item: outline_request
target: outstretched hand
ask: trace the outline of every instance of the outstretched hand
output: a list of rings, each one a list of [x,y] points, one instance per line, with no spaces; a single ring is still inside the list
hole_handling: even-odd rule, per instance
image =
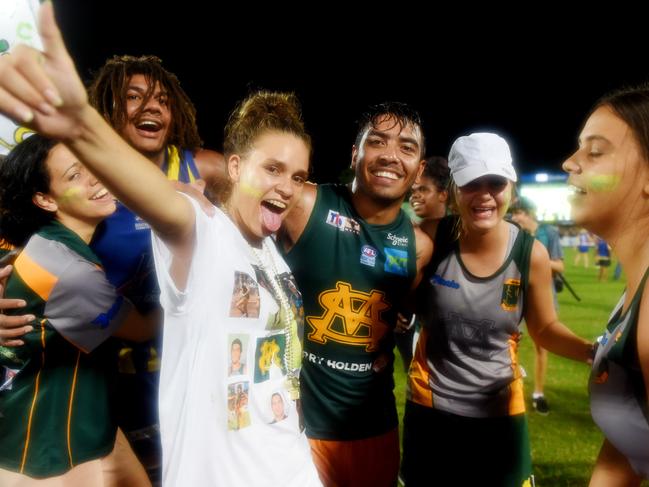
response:
[[[26,126],[52,138],[64,140],[75,135],[78,119],[83,110],[89,108],[86,91],[76,71],[74,64],[67,51],[55,19],[52,2],[48,1],[42,4],[39,13],[38,28],[44,48],[43,52],[24,45],[19,45],[8,55],[0,57],[0,111],[18,124]]]

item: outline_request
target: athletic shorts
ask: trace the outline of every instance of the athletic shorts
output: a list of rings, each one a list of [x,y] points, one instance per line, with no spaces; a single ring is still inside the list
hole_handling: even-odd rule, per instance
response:
[[[532,465],[526,414],[492,418],[475,418],[456,415],[407,401],[404,420],[403,455],[401,474],[406,487],[458,485],[513,487],[532,485]]]
[[[611,264],[611,262],[609,258],[598,258],[596,262],[596,265],[602,267],[609,267]]]
[[[0,469],[0,486],[5,487],[120,487],[124,486],[133,487],[151,487],[151,483],[121,430],[118,429],[114,450],[105,457],[76,465],[64,474],[53,477],[38,479],[12,471]]]
[[[395,487],[397,483],[399,464],[399,442],[398,427],[386,433],[375,437],[357,440],[338,441],[328,440],[309,439],[314,462],[324,487]]]

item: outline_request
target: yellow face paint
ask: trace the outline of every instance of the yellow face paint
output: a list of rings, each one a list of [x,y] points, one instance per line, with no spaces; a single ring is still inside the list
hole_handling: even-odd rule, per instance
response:
[[[78,187],[70,187],[64,191],[61,197],[60,196],[60,201],[68,201],[82,199],[82,190]]]
[[[586,185],[588,191],[599,192],[610,192],[616,189],[620,182],[620,176],[616,175],[595,175],[589,178]]]
[[[243,193],[256,198],[261,197],[263,193],[260,189],[256,188],[252,185],[242,181],[240,184],[240,191]]]
[[[257,198],[261,197],[263,195],[263,191],[259,188],[257,183],[257,179],[254,174],[249,174],[251,173],[247,171],[242,173],[242,177],[239,184],[241,194],[242,193]]]

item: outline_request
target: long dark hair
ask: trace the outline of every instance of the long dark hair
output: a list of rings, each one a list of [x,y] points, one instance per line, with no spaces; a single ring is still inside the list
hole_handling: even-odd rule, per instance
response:
[[[15,246],[22,246],[29,237],[54,218],[55,214],[47,211],[35,205],[31,199],[37,192],[48,193],[50,185],[50,176],[47,168],[46,161],[52,149],[58,142],[36,134],[30,136],[13,148],[0,164],[0,237],[7,242]]]
[[[637,86],[623,88],[608,94],[599,99],[594,106],[589,115],[602,106],[610,107],[616,115],[622,119],[631,129],[645,159],[649,162],[649,84],[644,84]]]

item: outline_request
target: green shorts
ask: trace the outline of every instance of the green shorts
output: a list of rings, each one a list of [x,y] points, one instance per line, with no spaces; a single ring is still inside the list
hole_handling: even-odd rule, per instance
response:
[[[531,455],[526,414],[492,418],[476,418],[460,416],[427,407],[408,401],[404,417],[403,452],[401,475],[407,487],[446,485],[477,485],[507,487],[518,487],[533,485]]]

